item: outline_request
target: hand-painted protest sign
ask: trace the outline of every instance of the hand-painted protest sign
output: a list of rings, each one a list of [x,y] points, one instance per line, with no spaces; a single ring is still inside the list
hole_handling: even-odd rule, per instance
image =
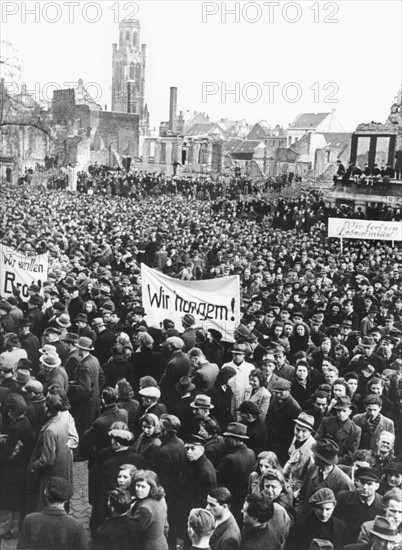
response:
[[[182,317],[188,312],[196,318],[196,326],[201,326],[206,329],[213,328],[220,331],[223,335],[223,341],[234,342],[233,333],[240,320],[240,285],[238,276],[225,277],[207,280],[185,281],[171,278],[156,270],[150,268],[143,264],[141,266],[142,290],[142,304],[147,314],[146,320],[149,326],[159,327],[164,319],[172,320],[179,331],[183,330],[181,324]]]
[[[27,290],[32,283],[35,283],[42,287],[43,282],[47,281],[48,271],[48,253],[38,255],[28,256],[21,252],[15,250],[0,243],[0,295],[7,297],[13,295],[13,287],[19,290],[22,299],[27,300],[29,296]]]
[[[374,221],[355,219],[333,218],[328,218],[328,237],[369,240],[381,240],[398,241],[402,240],[402,222]]]

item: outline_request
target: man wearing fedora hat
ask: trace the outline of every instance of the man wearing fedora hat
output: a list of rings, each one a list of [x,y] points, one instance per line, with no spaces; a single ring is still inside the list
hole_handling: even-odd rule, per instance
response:
[[[44,392],[46,394],[49,387],[53,384],[58,384],[67,394],[69,385],[67,373],[65,369],[61,365],[61,358],[56,354],[50,353],[48,354],[44,354],[40,357],[40,361],[42,368],[38,375],[43,384]]]
[[[24,387],[26,383],[28,383],[31,378],[30,370],[25,369],[17,369],[12,377],[12,380],[15,386],[10,387],[10,392],[17,393],[21,395],[25,398]]]
[[[73,286],[68,287],[69,301],[67,309],[68,309],[68,313],[71,319],[75,319],[78,314],[82,313],[84,305],[84,301],[80,295],[78,286],[74,284]]]
[[[239,418],[238,410],[240,405],[244,400],[246,391],[249,385],[249,379],[251,371],[256,367],[252,363],[248,363],[245,359],[247,348],[245,344],[235,343],[231,351],[232,355],[232,361],[224,364],[222,368],[231,367],[235,369],[236,375],[229,380],[228,383],[232,390],[232,414],[234,418]]]
[[[310,469],[306,478],[301,488],[299,497],[301,504],[300,513],[304,515],[311,509],[308,501],[315,491],[324,487],[330,488],[336,496],[340,490],[353,490],[354,486],[352,480],[337,466],[339,446],[330,439],[317,439],[311,448],[314,456],[314,466]]]
[[[353,454],[359,447],[361,436],[361,428],[354,423],[350,418],[352,411],[352,404],[349,396],[337,397],[336,404],[332,407],[335,411],[336,417],[329,415],[322,419],[316,433],[316,438],[327,438],[331,439],[337,443],[339,448],[338,455],[341,459],[348,455]]]
[[[100,366],[98,359],[90,353],[93,349],[92,342],[89,338],[84,337],[80,337],[76,345],[79,351],[80,363],[74,373],[70,386],[69,397],[76,426],[80,439],[80,456],[83,460],[87,455],[87,450],[82,441],[82,434],[89,428],[99,415],[100,411],[100,388],[102,388],[105,380],[103,371]]]
[[[73,332],[76,333],[79,337],[83,336],[89,338],[94,342],[96,339],[96,334],[94,330],[89,326],[87,314],[83,313],[79,313],[74,320],[74,328]]]
[[[223,433],[227,447],[227,452],[221,461],[217,468],[217,480],[219,485],[228,488],[232,495],[232,512],[240,526],[242,521],[241,511],[247,491],[249,477],[255,465],[255,453],[245,445],[248,439],[247,432],[247,428],[244,424],[233,422],[228,425],[226,432]]]
[[[311,509],[309,513],[305,516],[296,521],[290,529],[288,537],[285,544],[284,550],[309,550],[312,539],[320,539],[330,541],[333,545],[334,550],[342,550],[348,539],[348,531],[345,523],[334,516],[333,513],[337,502],[334,493],[331,489],[324,487],[319,489],[310,497],[309,502]]]
[[[402,491],[398,488],[393,488],[385,493],[383,497],[383,503],[385,510],[384,516],[397,528],[400,533],[401,528],[402,514]],[[371,542],[371,532],[374,526],[374,520],[363,523],[358,539],[358,542],[367,544]],[[397,546],[397,550],[401,550],[402,546],[402,542]]]
[[[294,421],[294,436],[288,452],[290,458],[286,463],[283,469],[284,475],[291,485],[294,491],[299,490],[307,476],[308,472],[314,465],[314,457],[311,449],[315,441],[313,436],[314,428],[314,417],[302,411]]]
[[[337,495],[337,505],[335,511],[335,516],[344,521],[348,528],[349,532],[348,543],[356,542],[362,525],[366,521],[374,520],[376,516],[384,514],[384,507],[382,497],[377,493],[380,483],[380,474],[378,470],[368,467],[362,467],[356,471],[355,476],[356,489],[347,491],[340,491]]]
[[[79,338],[77,334],[73,333],[68,333],[61,339],[64,345],[67,353],[64,365],[68,376],[69,381],[73,379],[74,373],[80,362],[80,359],[77,347],[78,340]]]
[[[28,304],[28,316],[32,322],[32,326],[31,330],[34,335],[40,340],[46,325],[46,321],[45,316],[41,309],[42,305],[42,300],[40,296],[34,295],[29,297]]]
[[[130,336],[134,336],[140,327],[143,327],[148,330],[148,326],[144,318],[146,315],[145,309],[141,306],[135,306],[132,310],[130,315],[131,319]]]
[[[395,550],[400,548],[402,539],[401,534],[392,522],[388,518],[378,515],[373,522],[373,524],[369,531],[370,535],[370,541],[366,543],[359,542],[355,544],[349,544],[344,547],[344,550]]]
[[[175,386],[177,391],[180,395],[180,401],[173,407],[173,414],[178,417],[181,423],[181,427],[179,431],[179,436],[181,437],[190,433],[196,433],[198,423],[193,414],[193,409],[190,404],[194,401],[195,386],[189,376],[184,376],[179,380]]]
[[[59,356],[63,364],[67,354],[67,351],[62,341],[61,342],[61,337],[62,331],[59,326],[50,326],[45,329],[43,334],[44,338],[44,344],[50,344],[56,348],[56,352]]]

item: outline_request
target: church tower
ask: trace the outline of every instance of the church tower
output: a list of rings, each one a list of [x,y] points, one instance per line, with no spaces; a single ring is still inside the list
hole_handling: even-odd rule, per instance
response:
[[[145,103],[145,76],[146,54],[146,44],[140,44],[140,32],[141,28],[138,20],[126,20],[119,23],[119,47],[113,43],[113,65],[112,88],[112,111],[130,113],[139,115],[139,121],[140,135],[149,135],[149,116],[148,109]]]

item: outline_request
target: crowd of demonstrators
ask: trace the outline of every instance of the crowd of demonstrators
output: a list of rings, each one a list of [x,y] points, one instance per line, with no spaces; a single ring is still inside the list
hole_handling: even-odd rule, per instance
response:
[[[329,207],[319,191],[295,191],[294,198],[264,196],[260,191],[208,200],[184,193],[129,197],[101,193],[74,194],[42,188],[2,186],[1,242],[28,255],[49,251],[50,268],[47,282],[0,298],[0,445],[2,538],[18,538],[18,548],[89,547],[81,524],[68,516],[73,480],[73,461],[87,461],[92,548],[171,550],[182,540],[183,548],[302,550],[318,548],[357,549],[401,548],[402,493],[402,249],[387,242],[348,241],[341,252],[339,241],[327,238],[326,222],[329,216],[351,217],[346,209]],[[209,279],[237,273],[241,283],[242,318],[234,333],[234,343],[224,342],[219,329],[205,330],[190,313],[183,316],[181,327],[162,317],[158,326],[149,326],[141,300],[141,262],[181,280]],[[45,527],[50,521],[53,536],[45,543]]]

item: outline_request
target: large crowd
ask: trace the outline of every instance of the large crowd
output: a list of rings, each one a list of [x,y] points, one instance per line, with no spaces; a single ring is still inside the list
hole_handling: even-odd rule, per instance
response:
[[[330,207],[321,191],[292,186],[292,199],[243,179],[240,191],[238,177],[218,188],[211,182],[200,182],[197,188],[145,174],[141,180],[146,192],[104,192],[100,186],[82,186],[79,193],[28,185],[2,185],[0,240],[5,245],[29,255],[50,252],[47,281],[0,297],[0,502],[2,539],[16,539],[20,549],[171,550],[182,544],[183,549],[240,550],[360,550],[401,549],[402,489],[402,249],[399,243],[349,240],[341,243],[326,236],[329,216],[401,221],[400,209],[370,203],[366,212],[342,206]],[[149,326],[141,298],[141,263],[181,280],[211,279],[233,274],[240,276],[242,313],[231,343],[224,341],[218,329],[205,330],[193,314],[184,314],[180,327],[164,317],[157,326]],[[88,501],[91,506],[90,541],[81,523],[68,514],[73,493],[73,461],[86,461],[88,468]],[[90,174],[91,180],[111,177],[102,172]],[[155,180],[167,182],[155,194]]]

